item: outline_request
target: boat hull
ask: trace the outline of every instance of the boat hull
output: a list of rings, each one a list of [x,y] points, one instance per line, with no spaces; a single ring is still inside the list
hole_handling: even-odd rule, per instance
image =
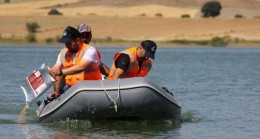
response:
[[[100,119],[152,119],[174,119],[179,117],[181,112],[181,107],[179,103],[175,100],[175,97],[165,90],[155,84],[151,81],[146,78],[128,78],[130,79],[96,81],[83,81],[78,83],[69,89],[63,94],[56,99],[51,102],[47,104],[42,104],[37,111],[38,116],[41,121],[46,122],[51,122],[59,120],[74,119],[85,119],[89,120]]]

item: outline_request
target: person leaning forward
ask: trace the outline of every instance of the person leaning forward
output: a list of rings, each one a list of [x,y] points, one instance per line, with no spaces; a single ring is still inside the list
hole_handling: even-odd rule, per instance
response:
[[[86,44],[89,45],[90,45],[90,43],[92,39],[92,30],[90,26],[85,24],[80,24],[77,28],[78,31],[80,32],[82,41]],[[100,71],[102,74],[103,75],[108,76],[110,72],[110,68],[107,66],[101,61],[100,62]],[[96,48],[97,51],[100,57],[101,60],[101,55],[100,51]]]
[[[109,80],[121,78],[141,77],[145,77],[148,73],[152,67],[152,62],[149,58],[153,59],[155,58],[155,54],[157,47],[156,43],[150,40],[145,40],[137,47],[135,47],[129,48],[121,52],[119,52],[114,55],[114,59],[110,73],[108,78]]]
[[[66,47],[61,50],[59,55],[58,56],[56,63],[49,71],[51,75],[55,76],[57,81],[54,86],[54,92],[49,95],[48,98],[54,98],[79,81],[86,80],[100,80],[102,79],[101,74],[99,69],[100,59],[98,53],[94,47],[87,45],[83,43],[80,37],[80,34],[77,29],[74,28],[70,26],[68,26],[64,31],[62,37],[59,41],[63,44],[64,42]],[[62,85],[64,80],[65,78],[65,86]]]

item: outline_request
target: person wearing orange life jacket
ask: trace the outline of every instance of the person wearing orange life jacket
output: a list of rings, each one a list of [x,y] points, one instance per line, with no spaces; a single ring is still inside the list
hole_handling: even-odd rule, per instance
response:
[[[156,43],[150,40],[145,40],[137,47],[135,47],[129,48],[121,52],[115,54],[113,64],[108,78],[109,80],[121,78],[141,77],[145,77],[148,73],[150,70],[152,66],[152,62],[149,58],[153,59],[155,58],[155,54],[157,47]]]
[[[86,80],[100,80],[102,79],[101,74],[99,69],[100,59],[98,53],[95,48],[84,43],[82,41],[80,37],[80,34],[77,29],[74,28],[70,26],[69,26],[64,30],[62,38],[59,40],[61,43],[65,43],[66,48],[63,48],[58,56],[56,64],[49,70],[49,73],[54,76],[55,76],[57,81],[54,86],[54,92],[47,97],[51,99],[56,97],[61,93],[63,93],[66,89],[70,87],[79,81]],[[66,84],[64,87],[61,87],[64,79]]]
[[[86,44],[89,45],[92,39],[92,30],[90,26],[85,24],[80,24],[77,28],[78,31],[80,32],[82,41]],[[103,75],[108,76],[110,72],[110,68],[107,66],[101,61],[100,62],[100,71],[102,74]],[[101,59],[101,56],[100,51],[96,48],[98,53]]]

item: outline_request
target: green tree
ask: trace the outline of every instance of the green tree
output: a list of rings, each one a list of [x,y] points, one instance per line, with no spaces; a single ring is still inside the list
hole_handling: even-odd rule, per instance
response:
[[[221,3],[217,1],[211,1],[204,3],[204,4],[201,9],[202,15],[204,17],[213,17],[213,18],[220,15],[222,7]]]
[[[30,33],[36,33],[37,32],[37,28],[38,29],[41,27],[37,24],[39,23],[33,22],[27,22],[26,25],[27,31]]]

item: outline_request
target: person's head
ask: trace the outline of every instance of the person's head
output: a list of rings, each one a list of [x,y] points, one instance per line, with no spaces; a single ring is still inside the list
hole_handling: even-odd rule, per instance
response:
[[[144,40],[146,41],[142,41],[140,45],[139,47],[138,45],[137,56],[140,61],[148,59],[148,58],[155,59],[155,54],[157,47],[156,43],[150,40]]]
[[[78,51],[79,49],[79,47],[82,42],[80,38],[80,34],[77,29],[74,28],[70,26],[68,26],[64,31],[60,40],[59,41],[59,42],[64,43],[65,43],[66,46],[70,52],[74,53]]]
[[[77,29],[80,33],[81,34],[81,38],[84,43],[89,44],[91,42],[92,36],[92,31],[90,26],[89,25],[81,24],[80,24]]]

